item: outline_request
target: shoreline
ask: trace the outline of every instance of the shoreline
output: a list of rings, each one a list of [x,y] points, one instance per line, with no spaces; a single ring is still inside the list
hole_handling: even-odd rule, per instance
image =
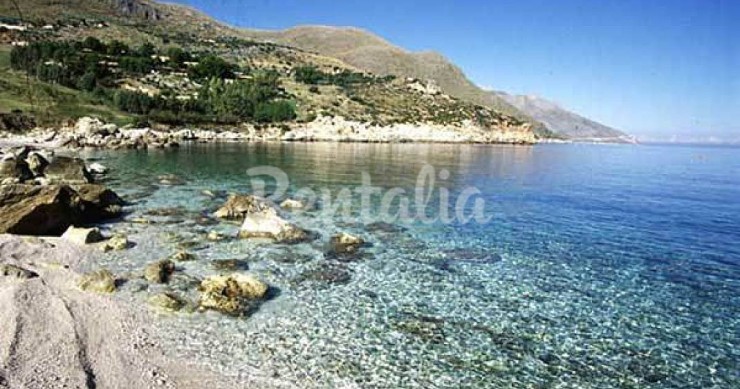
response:
[[[85,265],[93,261],[97,251],[89,246],[78,246],[58,238],[44,238],[4,234],[0,234],[0,265],[14,265],[33,272],[34,276],[25,279],[8,276],[0,277],[0,305],[5,313],[0,320],[3,330],[0,334],[0,347],[4,353],[4,363],[0,370],[0,386],[12,388],[31,387],[129,387],[201,388],[207,385],[218,387],[250,387],[258,382],[245,383],[209,370],[191,361],[168,355],[164,350],[165,345],[151,326],[158,314],[145,306],[137,306],[112,294],[99,294],[82,291],[75,287],[75,280],[79,278]],[[254,377],[263,386],[278,387],[264,378]]]

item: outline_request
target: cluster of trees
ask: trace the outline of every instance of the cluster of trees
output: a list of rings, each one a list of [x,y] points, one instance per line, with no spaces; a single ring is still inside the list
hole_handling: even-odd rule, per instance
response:
[[[294,68],[293,71],[294,79],[298,82],[311,85],[336,85],[342,87],[347,87],[358,84],[367,84],[381,82],[385,82],[393,80],[394,76],[378,77],[361,73],[346,70],[336,73],[326,73],[314,66],[307,65]]]
[[[107,63],[117,62],[120,73],[132,75],[143,75],[164,66],[160,61],[151,58],[159,52],[149,43],[133,48],[119,41],[113,41],[106,44],[95,38],[87,38],[83,41],[57,42],[45,41],[33,43],[25,47],[15,47],[11,53],[11,65],[14,69],[26,71],[40,80],[94,93],[97,97],[123,111],[148,117],[156,120],[176,123],[184,120],[202,122],[236,122],[243,121],[276,122],[291,120],[296,117],[295,104],[283,98],[284,91],[280,88],[278,74],[274,72],[257,72],[248,80],[234,80],[235,74],[240,68],[218,56],[208,55],[198,58],[196,65],[188,67],[189,76],[203,85],[196,98],[182,99],[177,97],[175,91],[168,90],[157,96],[117,88],[113,73]],[[172,68],[183,68],[186,62],[195,61],[192,54],[176,46],[164,51]]]
[[[227,81],[217,78],[212,78],[205,83],[198,94],[198,98],[181,100],[171,95],[150,96],[141,92],[118,90],[113,93],[112,99],[116,107],[123,111],[151,117],[158,121],[176,123],[186,117],[189,121],[205,122],[234,123],[244,121],[254,121],[263,123],[293,120],[296,116],[294,102],[282,99],[277,77],[274,73],[257,74],[251,80]]]

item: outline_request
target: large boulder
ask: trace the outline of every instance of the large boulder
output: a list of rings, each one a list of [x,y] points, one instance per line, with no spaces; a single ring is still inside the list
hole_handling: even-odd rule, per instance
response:
[[[99,222],[111,218],[120,216],[122,202],[115,193],[97,185],[85,185],[75,190],[65,185],[38,186],[17,184],[0,186],[0,233],[9,233],[23,235],[49,235],[60,236],[72,225],[81,225]]]
[[[93,179],[86,167],[85,163],[82,159],[63,156],[55,156],[49,163],[44,170],[44,175],[50,183],[83,184],[92,183]]]
[[[228,276],[215,276],[209,277],[203,280],[199,287],[201,294],[199,304],[201,308],[216,310],[231,315],[241,315],[256,307],[260,301],[266,297],[269,287],[267,284],[250,275],[236,273]]]

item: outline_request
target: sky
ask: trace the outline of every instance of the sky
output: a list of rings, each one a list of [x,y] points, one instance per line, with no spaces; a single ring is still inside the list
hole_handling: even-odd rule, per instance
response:
[[[417,1],[395,0],[175,0],[199,9],[220,20],[239,27],[266,29],[280,29],[309,24],[359,27],[377,34],[395,44],[412,51],[437,50],[462,68],[468,77],[481,87],[548,98],[577,113],[632,134],[656,138],[678,134],[695,137],[714,136],[740,138],[740,0],[623,0],[619,1],[567,0],[499,0]]]

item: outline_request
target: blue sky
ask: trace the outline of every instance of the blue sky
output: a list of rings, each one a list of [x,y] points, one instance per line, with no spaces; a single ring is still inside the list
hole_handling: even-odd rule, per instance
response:
[[[389,0],[360,1],[348,0],[176,0],[202,10],[216,18],[237,26],[266,29],[281,29],[304,24],[355,26],[369,30],[408,50],[433,50],[441,52],[461,67],[477,85],[519,94],[536,94],[553,100],[583,115],[634,134],[645,135],[681,134],[704,135],[740,135],[740,0],[633,0],[611,1],[576,0],[558,1],[532,0],[505,1],[487,0],[448,1],[435,0],[419,1]]]

